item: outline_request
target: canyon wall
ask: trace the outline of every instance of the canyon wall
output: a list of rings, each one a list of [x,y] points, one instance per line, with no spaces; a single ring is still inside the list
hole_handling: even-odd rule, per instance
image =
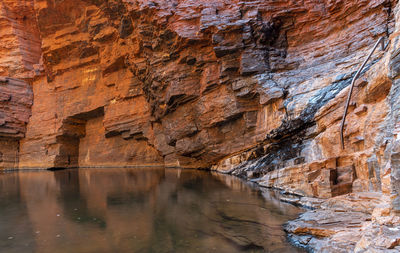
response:
[[[1,148],[15,157],[12,166],[0,165],[6,167],[39,168],[157,165],[202,168],[209,168],[253,180],[264,186],[279,188],[299,195],[326,198],[353,192],[376,191],[392,194],[394,206],[400,210],[398,165],[399,92],[397,86],[399,53],[397,5],[395,0],[351,1],[336,0],[278,1],[214,1],[78,0],[60,1],[44,0],[16,1],[8,0],[0,3],[0,75],[7,79],[6,91],[0,90],[0,126]],[[356,71],[380,37],[385,37],[386,49],[375,52],[355,86],[345,126],[345,149],[341,150],[339,130],[349,86]],[[6,128],[13,136],[2,134],[2,121]],[[12,87],[24,84],[22,89]],[[25,98],[17,97],[21,91]]]
[[[7,77],[0,77],[0,157],[0,168],[18,168],[19,148],[19,140],[24,137],[28,121],[31,114],[31,110],[33,95],[31,87],[28,83],[21,80]]]
[[[33,1],[22,1],[4,0],[0,2],[0,168],[17,168],[19,156],[19,141],[25,136],[26,128],[31,112],[31,108],[33,100],[32,86],[29,84],[35,74],[35,67],[39,62],[41,55],[41,43],[36,25],[36,21],[35,14],[33,10]]]

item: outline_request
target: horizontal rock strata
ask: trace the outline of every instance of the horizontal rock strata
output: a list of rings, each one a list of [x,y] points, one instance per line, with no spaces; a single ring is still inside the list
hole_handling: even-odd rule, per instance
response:
[[[0,77],[0,154],[0,168],[18,168],[19,146],[19,141],[25,136],[26,126],[31,115],[31,108],[33,101],[33,95],[31,87],[27,82],[20,80],[7,77]]]
[[[393,0],[349,1],[338,0],[280,1],[236,1],[90,0],[73,0],[65,1],[31,0],[24,1],[2,0],[0,7],[0,168],[45,168],[150,166],[158,165],[212,169],[251,180],[263,186],[277,188],[300,197],[326,199],[364,192],[379,192],[389,202],[391,212],[400,211],[399,78],[400,74],[399,5]],[[353,77],[377,40],[382,37],[387,45],[386,49],[375,52],[355,84],[344,130],[345,149],[341,150],[339,130],[345,103]],[[362,225],[366,216],[355,213]],[[320,214],[333,217],[333,210]],[[347,210],[351,219],[353,210]]]
[[[394,214],[391,210],[388,199],[381,199],[381,193],[370,193],[350,194],[332,198],[323,202],[318,205],[316,210],[307,211],[296,220],[288,222],[285,226],[285,230],[291,234],[289,238],[296,245],[318,252],[399,252],[400,248],[400,217]]]

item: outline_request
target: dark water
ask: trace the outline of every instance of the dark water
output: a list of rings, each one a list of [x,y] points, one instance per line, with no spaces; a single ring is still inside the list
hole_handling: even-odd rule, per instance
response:
[[[166,169],[83,169],[77,170],[7,173],[0,173],[0,252],[10,253],[15,252],[69,252],[73,253],[88,252],[267,252],[301,252],[288,244],[281,225],[288,220],[295,218],[300,210],[290,205],[280,202],[273,198],[273,192],[260,190],[232,177],[200,171]]]

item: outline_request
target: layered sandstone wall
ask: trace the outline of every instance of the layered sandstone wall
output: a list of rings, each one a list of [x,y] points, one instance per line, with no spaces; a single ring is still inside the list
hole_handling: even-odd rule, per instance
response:
[[[19,167],[24,168],[159,165],[209,168],[230,173],[258,181],[262,185],[280,188],[296,194],[326,198],[351,192],[371,191],[396,192],[392,183],[397,177],[387,163],[395,164],[396,157],[394,137],[389,134],[397,123],[395,75],[389,74],[396,65],[397,29],[394,10],[397,1],[387,0],[361,1],[215,1],[75,0],[67,1],[34,0],[21,2],[2,1],[2,41],[10,41],[10,50],[3,50],[0,59],[3,63],[2,74],[25,79],[32,84],[34,99],[30,120],[19,146]],[[376,52],[356,85],[345,128],[345,150],[340,149],[339,126],[349,85],[354,74],[377,39],[383,36],[391,41],[385,52]]]
[[[106,139],[120,138],[122,142],[148,146],[150,160],[163,160],[168,164],[196,167],[207,167],[224,157],[255,145],[265,139],[266,134],[280,126],[283,120],[299,117],[314,97],[321,96],[318,92],[326,86],[331,86],[332,78],[354,69],[354,61],[380,36],[392,29],[390,9],[391,1],[363,1],[355,3],[333,2],[319,4],[315,2],[291,3],[285,1],[272,3],[217,1],[212,6],[206,1],[188,2],[104,1],[35,1],[35,8],[41,34],[45,74],[34,81],[35,103],[33,116],[26,140],[21,148],[25,165],[56,166],[56,159],[68,160],[68,152],[79,153],[66,147],[69,139],[81,139],[85,134],[74,132],[69,125],[80,124],[74,121],[102,118]],[[342,83],[322,102],[325,103],[347,84]],[[104,110],[104,115],[91,116],[91,111]],[[310,125],[315,112],[310,112],[306,124]],[[365,24],[374,21],[373,28]],[[47,124],[35,124],[41,120]],[[46,161],[51,155],[53,162]],[[122,158],[121,164],[129,162]],[[327,30],[327,23],[333,24]],[[326,88],[323,93],[331,93]],[[36,140],[45,140],[38,144]]]
[[[42,0],[2,0],[0,6],[0,168],[112,167],[154,165],[207,168],[235,175],[297,195],[302,204],[316,203],[323,209],[304,214],[299,221],[286,227],[288,231],[300,234],[299,240],[314,248],[327,246],[341,249],[344,241],[348,250],[373,248],[388,250],[398,248],[399,239],[380,232],[398,226],[400,206],[400,144],[399,140],[400,92],[400,7],[395,0],[365,0],[355,1],[333,0],[282,1],[132,0],[72,0],[64,1]],[[340,148],[340,123],[352,78],[377,40],[385,36],[386,50],[376,50],[355,86],[344,131],[345,149]],[[347,225],[343,228],[331,227],[332,222],[342,222],[344,218]],[[368,242],[379,235],[380,239],[372,246]],[[308,197],[320,197],[328,200],[316,200]],[[353,235],[353,242],[348,240],[349,233]],[[310,239],[313,234],[322,237]],[[347,211],[346,216],[336,214]]]
[[[0,76],[8,76],[13,78],[24,79],[32,78],[34,75],[35,65],[38,64],[41,56],[41,42],[36,24],[36,17],[33,6],[35,2],[29,1],[1,0],[0,5]]]
[[[214,167],[218,170],[227,170],[231,173],[248,178],[254,178],[261,185],[278,188],[303,196],[314,196],[327,198],[352,192],[382,192],[391,199],[391,209],[399,211],[399,182],[398,145],[399,111],[398,104],[400,94],[396,83],[398,78],[399,24],[399,5],[393,9],[393,18],[395,25],[389,33],[387,48],[384,53],[376,53],[376,57],[363,73],[361,78],[356,81],[345,127],[345,150],[340,149],[339,134],[340,124],[349,87],[343,89],[332,99],[317,109],[314,119],[316,124],[303,132],[303,136],[296,137],[297,145],[292,144],[292,149],[288,149],[292,153],[294,147],[300,147],[299,152],[295,154],[292,160],[285,161],[281,156],[286,153],[281,144],[285,144],[285,138],[276,140],[277,146],[267,143],[258,147],[221,161]],[[347,79],[345,74],[334,81],[332,86],[337,87],[336,83],[349,82],[355,73],[351,72]],[[273,136],[280,131],[273,131]],[[290,132],[288,140],[292,140]],[[288,129],[294,129],[290,124]],[[366,53],[361,59],[365,59]]]
[[[23,138],[26,130],[26,126],[30,117],[33,95],[30,85],[24,81],[7,77],[0,77],[0,169],[5,168],[18,168],[19,146],[19,140]]]
[[[35,74],[35,65],[39,63],[41,55],[41,43],[37,29],[35,14],[33,8],[33,1],[21,1],[5,0],[0,2],[0,168],[18,168],[19,152],[19,140],[25,136],[26,128],[31,112],[31,108],[33,101],[33,96],[32,89],[29,83]]]

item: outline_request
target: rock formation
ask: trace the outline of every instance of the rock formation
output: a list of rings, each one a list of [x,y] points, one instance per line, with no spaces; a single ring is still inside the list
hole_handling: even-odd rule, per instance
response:
[[[361,192],[378,192],[388,197],[392,211],[400,211],[400,120],[399,82],[400,72],[400,8],[395,0],[345,1],[341,0],[277,1],[250,0],[246,1],[120,0],[31,0],[23,1],[3,0],[0,7],[0,167],[39,168],[156,165],[207,168],[253,180],[263,186],[277,188],[300,196],[326,198]],[[375,52],[355,86],[345,126],[345,149],[341,150],[339,130],[346,98],[352,78],[378,38],[384,36],[387,50]]]
[[[33,10],[33,1],[21,1],[5,0],[0,2],[0,108],[0,168],[14,168],[18,167],[19,148],[19,140],[25,136],[26,126],[31,115],[31,108],[33,100],[32,87],[28,84],[34,76],[35,64],[39,63],[41,52],[40,48],[41,43],[37,29],[36,24],[35,14]]]
[[[1,77],[0,82],[0,160],[0,167],[11,168],[18,168],[19,144],[19,140],[24,137],[28,121],[31,114],[31,110],[33,96],[31,86],[27,83],[21,80]]]

